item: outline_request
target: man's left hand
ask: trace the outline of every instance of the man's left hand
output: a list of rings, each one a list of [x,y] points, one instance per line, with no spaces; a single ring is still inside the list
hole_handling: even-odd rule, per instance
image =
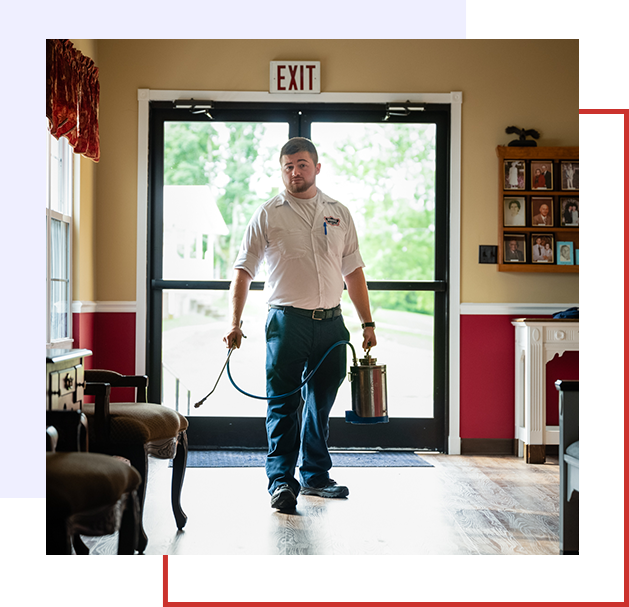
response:
[[[375,347],[377,345],[377,341],[375,333],[375,327],[365,327],[363,330],[363,339],[362,348],[365,350]]]

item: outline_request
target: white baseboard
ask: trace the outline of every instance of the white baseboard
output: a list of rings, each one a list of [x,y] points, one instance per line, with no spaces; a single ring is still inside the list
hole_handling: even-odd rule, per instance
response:
[[[72,313],[91,313],[95,312],[108,313],[124,312],[125,313],[136,313],[137,309],[137,305],[135,301],[72,301]]]
[[[557,312],[573,307],[578,307],[579,303],[546,303],[542,304],[528,303],[460,303],[460,315],[505,315],[516,316],[539,315],[552,315]]]

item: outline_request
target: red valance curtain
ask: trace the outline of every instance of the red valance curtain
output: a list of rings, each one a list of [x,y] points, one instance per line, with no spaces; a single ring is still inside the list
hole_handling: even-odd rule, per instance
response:
[[[100,156],[99,131],[98,127],[99,93],[98,69],[92,60],[77,50],[69,40],[48,39],[46,45],[46,62],[47,70],[46,93],[46,114],[51,134],[57,138],[65,136],[76,152],[98,163]]]

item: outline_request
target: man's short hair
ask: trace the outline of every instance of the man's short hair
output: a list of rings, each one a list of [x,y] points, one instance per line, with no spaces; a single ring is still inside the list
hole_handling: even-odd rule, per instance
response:
[[[280,154],[280,164],[282,157],[292,155],[302,151],[308,152],[313,160],[315,165],[318,164],[318,156],[316,148],[310,139],[302,137],[293,137],[282,147]]]

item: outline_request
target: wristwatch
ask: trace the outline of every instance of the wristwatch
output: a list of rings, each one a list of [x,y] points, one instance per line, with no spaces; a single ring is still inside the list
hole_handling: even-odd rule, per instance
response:
[[[366,328],[367,327],[373,327],[375,330],[376,325],[375,322],[365,322],[367,323],[362,323],[362,329]]]

